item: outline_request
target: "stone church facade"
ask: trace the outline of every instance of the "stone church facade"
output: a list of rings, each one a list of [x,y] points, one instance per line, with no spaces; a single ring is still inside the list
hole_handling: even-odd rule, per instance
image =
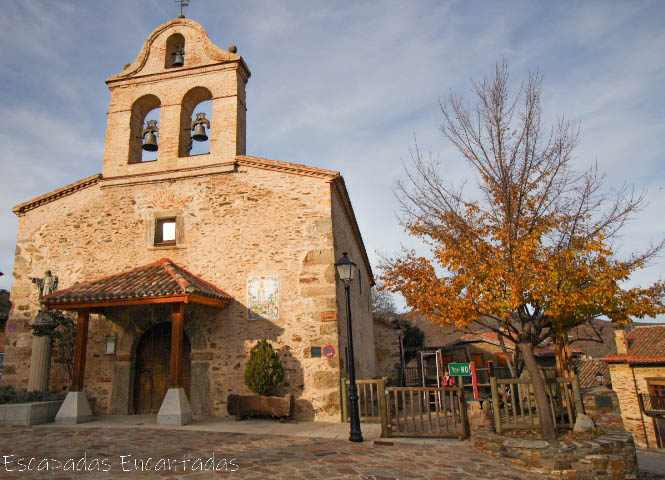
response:
[[[181,17],[160,26],[149,36],[136,60],[107,82],[111,95],[102,172],[14,207],[19,222],[2,383],[26,388],[34,365],[32,324],[43,306],[89,317],[82,387],[94,413],[127,414],[154,412],[164,394],[158,376],[168,376],[171,323],[177,299],[183,316],[182,378],[194,418],[227,415],[227,395],[250,393],[243,380],[250,348],[264,337],[278,350],[287,374],[279,394],[294,394],[298,419],[340,419],[340,379],[346,375],[346,325],[344,289],[335,272],[334,262],[346,251],[359,267],[351,289],[357,378],[373,378],[376,372],[370,293],[373,276],[343,178],[333,171],[245,155],[246,84],[251,73],[241,56],[214,46],[199,23]],[[193,114],[201,101],[210,102],[209,154],[190,155]],[[148,111],[160,108],[157,160],[141,161],[142,135]],[[42,277],[48,269],[60,279],[54,295],[41,297],[31,277]],[[52,363],[49,388],[63,390],[70,383],[59,364]],[[165,279],[183,288],[181,292],[165,292],[158,283]],[[174,48],[184,48],[184,66],[173,66]],[[319,354],[326,345],[334,348],[333,356]],[[115,348],[107,352],[109,338]]]

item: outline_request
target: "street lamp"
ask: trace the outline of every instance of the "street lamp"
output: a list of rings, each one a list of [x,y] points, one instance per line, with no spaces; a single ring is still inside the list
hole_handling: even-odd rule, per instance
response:
[[[356,268],[356,264],[348,258],[347,252],[344,252],[342,257],[335,265],[338,275],[344,286],[346,294],[347,339],[348,341],[348,366],[349,382],[348,393],[350,424],[350,435],[349,440],[353,442],[362,442],[363,439],[360,427],[360,421],[357,389],[355,375],[355,370],[352,329],[352,323],[350,301],[350,285],[353,280]]]

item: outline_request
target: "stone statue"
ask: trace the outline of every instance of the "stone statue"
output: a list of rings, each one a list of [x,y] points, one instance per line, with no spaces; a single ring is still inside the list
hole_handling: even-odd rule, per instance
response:
[[[58,276],[53,276],[50,270],[45,272],[45,278],[39,278],[29,277],[31,281],[37,285],[39,289],[40,297],[44,296],[49,295],[57,290],[58,280]]]

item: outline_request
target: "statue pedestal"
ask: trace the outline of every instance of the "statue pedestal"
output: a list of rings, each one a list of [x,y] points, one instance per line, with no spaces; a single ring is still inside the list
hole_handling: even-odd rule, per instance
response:
[[[52,336],[57,324],[53,318],[48,312],[41,310],[37,315],[32,326],[33,330],[33,336],[30,367],[30,374],[27,389],[31,391],[48,392],[49,386],[52,346]]]
[[[52,345],[51,338],[45,335],[38,336],[34,335],[32,345],[29,382],[27,387],[28,391],[48,392],[49,388],[50,369]]]

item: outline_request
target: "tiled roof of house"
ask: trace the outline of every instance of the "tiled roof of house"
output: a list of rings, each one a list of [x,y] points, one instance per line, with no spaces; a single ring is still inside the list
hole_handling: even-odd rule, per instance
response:
[[[487,331],[474,331],[474,332],[465,334],[459,338],[458,342],[483,342],[492,344],[496,345],[500,345],[500,344],[497,332]],[[514,343],[508,339],[504,339],[506,347],[510,349],[514,349]]]
[[[231,296],[208,282],[180,267],[167,258],[163,258],[154,263],[128,271],[88,282],[77,284],[69,288],[57,291],[52,294],[41,298],[43,304],[65,304],[106,301],[139,299],[149,297],[159,297],[177,295],[193,294],[220,300],[232,300]]]
[[[603,376],[602,385],[609,387],[611,384],[611,380],[607,361],[600,359],[574,359],[573,363],[575,371],[578,376],[580,385],[582,388],[595,387],[599,385],[598,381],[596,377],[600,374]]]
[[[626,339],[628,346],[628,350],[626,354],[620,354],[614,353],[607,356],[606,361],[611,362],[645,364],[658,364],[665,363],[665,325],[654,325],[650,326],[638,326],[626,335]]]

